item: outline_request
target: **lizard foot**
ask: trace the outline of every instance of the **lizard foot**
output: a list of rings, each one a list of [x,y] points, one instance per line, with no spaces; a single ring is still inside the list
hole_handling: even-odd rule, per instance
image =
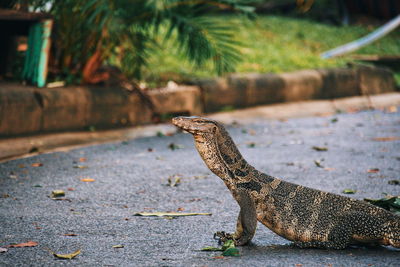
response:
[[[225,242],[229,240],[235,240],[233,234],[227,233],[223,231],[219,231],[215,233],[214,234],[214,239],[217,239],[219,244],[223,244]]]

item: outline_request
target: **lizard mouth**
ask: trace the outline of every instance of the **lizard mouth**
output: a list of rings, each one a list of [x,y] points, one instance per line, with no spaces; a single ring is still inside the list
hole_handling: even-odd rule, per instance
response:
[[[176,117],[172,119],[172,123],[179,128],[188,132],[192,134],[195,134],[199,132],[199,130],[196,124],[193,120],[194,117]]]
[[[186,131],[190,132],[190,127],[188,127],[187,123],[188,122],[184,120],[184,117],[174,117],[172,120],[172,124],[173,124],[179,128],[180,128]]]

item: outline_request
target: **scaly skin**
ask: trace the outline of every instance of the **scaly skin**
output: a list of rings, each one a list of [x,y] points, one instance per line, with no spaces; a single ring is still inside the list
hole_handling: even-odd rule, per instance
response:
[[[236,245],[244,245],[252,239],[256,230],[257,220],[279,235],[294,242],[298,247],[309,247],[342,249],[352,244],[373,244],[390,245],[400,249],[400,217],[383,209],[365,202],[283,181],[260,172],[246,162],[238,150],[225,128],[216,121],[199,117],[175,117],[172,121],[176,126],[190,133],[194,136],[196,148],[209,169],[223,180],[240,206],[240,210],[235,233],[231,235],[221,232],[216,234],[223,239],[230,238],[234,240]]]

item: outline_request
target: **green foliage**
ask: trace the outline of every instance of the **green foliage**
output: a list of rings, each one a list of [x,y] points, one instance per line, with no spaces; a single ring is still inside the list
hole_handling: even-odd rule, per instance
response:
[[[247,4],[253,1],[247,0],[145,0],[117,0],[113,1],[105,0],[65,0],[61,1],[49,0],[31,0],[33,10],[42,10],[47,8],[54,15],[55,23],[55,61],[58,68],[64,73],[79,76],[88,60],[95,52],[101,54],[101,62],[119,66],[125,74],[136,79],[140,79],[143,70],[154,51],[163,49],[166,40],[170,40],[173,34],[175,43],[170,45],[179,48],[188,60],[198,66],[202,66],[207,62],[213,62],[213,69],[218,74],[234,70],[234,66],[240,60],[239,41],[233,39],[235,28],[223,21],[207,17],[207,15],[223,10],[228,10],[250,16],[252,15],[253,8]]]
[[[236,65],[236,72],[247,72],[264,73],[268,72],[279,73],[302,69],[336,67],[343,67],[350,62],[354,62],[350,54],[343,57],[324,60],[319,55],[323,52],[361,37],[371,32],[375,28],[360,26],[346,26],[340,27],[303,19],[298,19],[276,16],[259,16],[254,20],[243,20],[231,15],[214,17],[215,20],[221,20],[236,29],[233,38],[242,44],[239,49],[242,55],[243,60]],[[181,54],[169,44],[166,44],[165,49],[155,52],[149,60],[149,68],[143,72],[145,79],[149,81],[164,82],[171,78],[178,82],[188,80],[188,77],[209,77],[215,75],[208,63],[200,67],[189,63],[183,60]],[[359,54],[375,54],[379,55],[400,54],[400,32],[396,31],[354,53]]]

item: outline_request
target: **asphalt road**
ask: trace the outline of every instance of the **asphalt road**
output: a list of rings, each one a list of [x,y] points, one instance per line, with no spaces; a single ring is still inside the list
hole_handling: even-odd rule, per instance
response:
[[[235,228],[238,206],[221,180],[208,170],[195,149],[191,135],[181,133],[171,136],[149,137],[36,156],[0,163],[0,248],[10,244],[34,241],[39,244],[34,247],[11,248],[0,254],[0,266],[59,266],[63,265],[84,266],[400,266],[400,250],[383,247],[354,247],[339,251],[319,249],[298,249],[260,224],[251,246],[240,247],[240,257],[219,257],[221,252],[202,252],[198,250],[206,246],[217,246],[212,233],[222,230],[232,232]],[[317,117],[290,119],[286,121],[269,120],[257,121],[252,120],[251,124],[231,125],[228,129],[245,158],[258,169],[288,181],[339,194],[345,189],[352,189],[357,191],[352,197],[359,199],[367,198],[380,198],[385,193],[396,195],[400,194],[400,185],[390,185],[389,180],[400,179],[400,112],[366,111],[352,114],[339,114],[329,117]],[[137,212],[149,212],[162,211],[209,212],[211,216],[180,217],[175,219],[132,216]],[[49,250],[59,253],[69,253],[81,248],[81,254],[71,260],[61,260],[54,257]],[[65,190],[65,200],[54,200],[48,197],[53,190]],[[179,186],[168,186],[168,177],[181,177]],[[326,147],[328,151],[315,151],[312,146]],[[81,179],[95,179],[91,183]],[[112,248],[122,244],[124,248]]]

